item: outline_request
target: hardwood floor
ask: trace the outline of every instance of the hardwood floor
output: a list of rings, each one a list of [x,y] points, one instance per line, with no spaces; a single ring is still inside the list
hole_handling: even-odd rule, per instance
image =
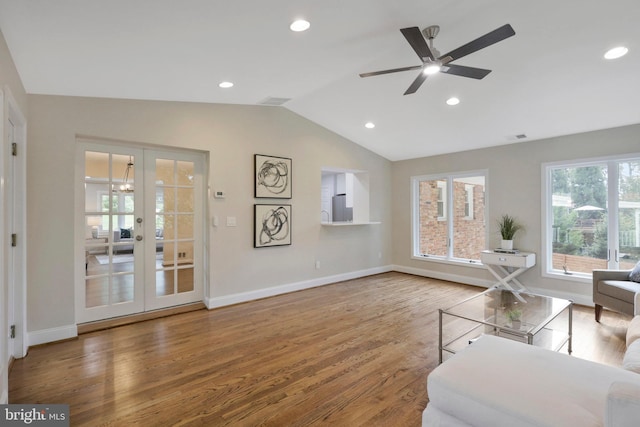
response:
[[[70,405],[71,426],[125,425],[302,426],[330,424],[344,426],[420,426],[422,409],[427,405],[426,377],[438,362],[438,309],[479,292],[480,288],[397,273],[387,273],[210,311],[202,310],[81,335],[78,339],[32,348],[26,358],[14,361],[9,380],[10,403],[64,403]],[[621,364],[628,317],[605,310],[600,325],[594,321],[593,309],[579,306],[574,309],[574,356],[615,365]]]

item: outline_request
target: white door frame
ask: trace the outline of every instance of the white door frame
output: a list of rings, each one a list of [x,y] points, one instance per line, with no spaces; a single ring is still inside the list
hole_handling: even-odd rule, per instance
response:
[[[8,365],[11,358],[20,358],[26,355],[28,347],[26,336],[26,164],[26,120],[9,89],[6,85],[0,93],[0,106],[2,121],[0,125],[2,136],[0,140],[0,183],[0,198],[2,209],[0,209],[0,260],[0,308],[2,313],[0,320],[0,404],[8,402]],[[17,236],[17,247],[11,247],[11,236],[14,232]],[[15,325],[15,338],[9,338],[10,325]],[[12,156],[12,145],[15,141],[18,155]],[[12,133],[9,121],[13,124]]]
[[[144,166],[137,170],[135,176],[136,200],[134,217],[142,219],[142,223],[136,221],[133,237],[143,237],[140,241],[134,240],[135,250],[142,257],[135,257],[136,284],[134,301],[131,307],[136,313],[189,303],[195,300],[204,301],[207,266],[204,255],[207,241],[203,236],[206,229],[207,208],[206,179],[206,154],[198,151],[169,147],[153,147],[132,143],[122,143],[97,139],[79,138],[76,154],[76,179],[75,260],[84,259],[86,226],[85,222],[84,187],[85,178],[84,173],[85,151],[106,151],[119,155],[130,153],[136,156],[136,164]],[[155,277],[144,278],[156,274],[155,261],[156,244],[155,235],[155,179],[149,171],[155,170],[155,156],[166,156],[177,161],[193,161],[195,170],[195,187],[203,192],[194,195],[195,221],[199,226],[195,229],[194,244],[194,290],[167,297],[157,297],[150,289],[150,282],[155,283]],[[111,312],[102,307],[86,309],[85,263],[75,262],[75,293],[76,323],[82,323],[133,313],[120,313],[117,309]],[[137,284],[140,278],[146,283]],[[138,187],[143,196],[138,193]],[[141,295],[142,301],[137,299]]]

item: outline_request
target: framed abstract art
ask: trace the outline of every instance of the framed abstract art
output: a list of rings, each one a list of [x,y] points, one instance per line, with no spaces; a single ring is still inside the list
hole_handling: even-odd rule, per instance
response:
[[[255,174],[255,198],[292,199],[292,159],[280,157],[257,154],[254,156]]]
[[[254,204],[254,248],[259,248],[277,246],[291,245],[291,205],[265,204]]]

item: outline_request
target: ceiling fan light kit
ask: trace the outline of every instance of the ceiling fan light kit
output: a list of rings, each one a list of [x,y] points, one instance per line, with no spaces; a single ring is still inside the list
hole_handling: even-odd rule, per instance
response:
[[[482,79],[492,71],[490,70],[477,68],[449,63],[515,35],[515,31],[508,23],[498,28],[466,44],[443,55],[433,46],[433,41],[440,31],[440,27],[436,25],[427,27],[421,32],[418,27],[404,28],[400,30],[422,62],[422,65],[398,68],[360,74],[360,78],[412,70],[421,70],[419,75],[405,92],[404,95],[415,93],[429,76],[440,72],[469,78]]]

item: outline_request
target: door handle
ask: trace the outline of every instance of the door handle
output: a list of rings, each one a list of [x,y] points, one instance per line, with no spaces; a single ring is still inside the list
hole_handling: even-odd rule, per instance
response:
[[[137,235],[136,238],[137,241],[141,241],[143,240],[143,236],[141,235]]]

